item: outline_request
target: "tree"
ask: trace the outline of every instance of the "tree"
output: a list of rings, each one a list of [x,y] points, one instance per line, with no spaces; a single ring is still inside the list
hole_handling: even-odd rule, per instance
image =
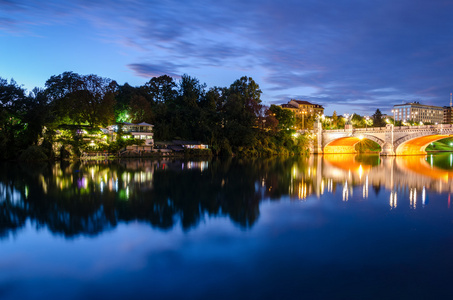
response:
[[[359,128],[366,127],[365,120],[363,117],[355,113],[352,116],[351,121],[352,125]]]
[[[376,127],[384,127],[385,125],[385,121],[383,119],[381,111],[378,108],[375,113],[372,116],[373,122],[373,126]]]
[[[51,77],[46,83],[46,91],[53,104],[54,110],[60,119],[60,123],[68,122],[74,124],[88,124],[93,127],[100,126],[106,126],[114,121],[114,116],[115,94],[117,91],[117,83],[107,78],[100,77],[96,75],[81,75],[70,72],[66,72],[60,75]]]
[[[143,96],[139,95],[135,95],[131,98],[130,103],[130,114],[132,121],[132,122],[136,123],[145,122],[151,122],[152,118],[152,112],[151,105]]]
[[[225,102],[223,106],[224,116],[225,135],[232,146],[246,146],[253,142],[253,127],[256,127],[258,122],[258,117],[261,110],[261,98],[260,100],[261,91],[258,84],[250,77],[243,76],[232,84],[230,86],[225,92]]]
[[[141,88],[131,86],[127,82],[123,85],[118,86],[117,92],[115,96],[115,118],[116,122],[120,123],[125,122],[131,122],[130,107],[131,101],[134,97],[138,97],[145,93],[143,92]]]
[[[285,109],[279,106],[272,104],[269,109],[278,121],[278,123],[277,128],[281,130],[285,130],[294,126],[295,122],[295,113],[289,109]]]
[[[339,124],[339,119],[337,115],[336,111],[334,111],[332,117],[332,124],[334,129],[338,128]]]
[[[25,90],[21,87],[12,79],[8,82],[6,79],[0,78],[0,158],[9,159],[16,157],[20,148],[19,143],[24,142],[20,138],[26,128],[26,124],[21,120],[26,111],[26,101]]]
[[[170,76],[166,75],[163,75],[158,77],[154,77],[142,87],[146,94],[150,96],[150,100],[153,104],[173,101],[177,95],[176,88],[176,84]]]
[[[187,107],[197,107],[199,103],[205,95],[206,84],[201,84],[198,79],[190,76],[185,73],[181,78],[178,88],[179,88],[178,93],[178,104]]]

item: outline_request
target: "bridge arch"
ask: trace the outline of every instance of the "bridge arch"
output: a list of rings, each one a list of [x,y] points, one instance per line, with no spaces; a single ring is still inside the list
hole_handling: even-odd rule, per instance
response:
[[[356,133],[349,136],[338,137],[326,142],[326,143],[323,147],[323,153],[326,154],[352,153],[356,153],[355,146],[356,144],[365,139],[367,139],[376,142],[382,148],[385,142],[381,139],[374,136],[361,133]]]
[[[434,133],[430,135],[422,135],[422,133],[415,133],[417,134],[412,134],[399,139],[394,142],[395,155],[421,155],[426,154],[425,148],[432,142],[446,138],[452,135],[444,134],[438,134]]]

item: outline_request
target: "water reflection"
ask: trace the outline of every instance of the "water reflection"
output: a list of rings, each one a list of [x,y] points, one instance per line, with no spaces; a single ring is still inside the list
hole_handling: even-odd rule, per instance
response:
[[[206,161],[148,160],[130,160],[115,162],[66,163],[51,165],[22,165],[0,164],[0,236],[6,236],[21,229],[29,218],[38,228],[44,226],[54,233],[70,237],[78,235],[94,235],[115,227],[119,222],[144,221],[156,228],[167,230],[177,225],[187,231],[207,217],[227,217],[234,223],[243,228],[249,228],[259,219],[259,203],[264,199],[277,200],[286,199],[304,201],[311,197],[323,199],[324,195],[335,195],[338,187],[341,192],[341,200],[349,203],[351,199],[366,201],[369,197],[371,188],[377,196],[382,188],[388,192],[388,204],[390,210],[399,208],[403,202],[408,200],[409,208],[415,210],[428,205],[428,191],[448,194],[448,208],[450,208],[450,195],[452,188],[451,154],[431,156],[393,157],[338,155],[312,156],[308,158],[244,160],[235,159]]]

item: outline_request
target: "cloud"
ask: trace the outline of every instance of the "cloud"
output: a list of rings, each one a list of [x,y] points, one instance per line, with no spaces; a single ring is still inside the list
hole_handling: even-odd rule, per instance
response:
[[[179,67],[170,63],[164,64],[142,64],[139,63],[135,64],[129,64],[128,67],[135,72],[136,75],[141,77],[146,78],[158,77],[162,75],[166,75],[170,76],[174,78],[178,78],[182,75],[179,75],[178,70]]]
[[[32,31],[41,26],[52,26],[87,21],[95,30],[93,36],[118,45],[135,53],[127,67],[140,77],[150,77],[165,74],[176,76],[189,70],[203,74],[203,68],[246,71],[250,76],[260,78],[260,86],[270,103],[289,98],[299,98],[322,102],[324,106],[355,103],[364,110],[380,105],[387,108],[402,100],[421,100],[431,104],[442,105],[452,89],[453,70],[450,66],[453,56],[453,27],[448,25],[453,4],[443,0],[423,1],[404,0],[394,1],[333,0],[329,1],[307,0],[267,1],[253,0],[147,1],[143,0],[93,1],[84,0],[62,4],[59,0],[0,1],[0,31]],[[154,63],[148,63],[151,57]]]

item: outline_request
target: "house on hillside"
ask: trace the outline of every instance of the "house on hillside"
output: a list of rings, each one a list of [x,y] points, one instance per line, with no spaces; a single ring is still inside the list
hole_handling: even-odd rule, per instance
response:
[[[112,135],[117,134],[121,130],[124,137],[129,137],[145,141],[144,144],[139,146],[135,145],[131,146],[127,146],[127,150],[150,151],[154,148],[153,129],[154,125],[149,124],[144,122],[136,124],[132,123],[124,122],[124,123],[113,125],[107,127],[108,133]]]

